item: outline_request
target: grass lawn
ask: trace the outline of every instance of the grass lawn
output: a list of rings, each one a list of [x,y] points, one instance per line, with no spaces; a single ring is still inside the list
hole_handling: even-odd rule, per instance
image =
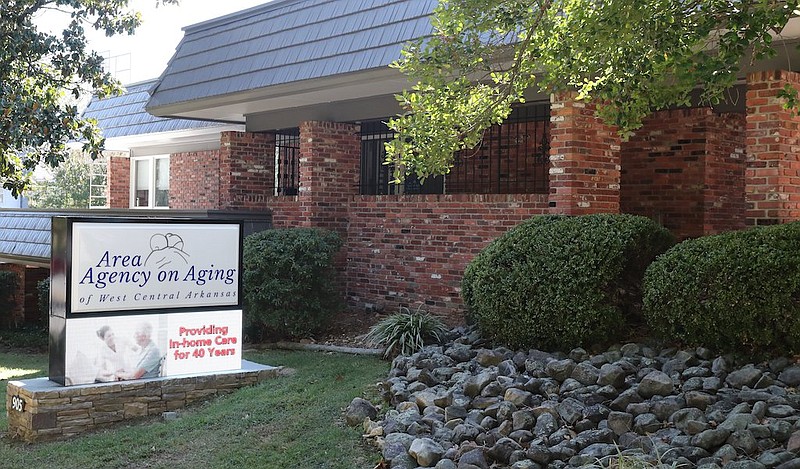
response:
[[[269,380],[256,387],[246,388],[181,411],[179,419],[172,421],[153,419],[126,424],[66,441],[29,445],[0,439],[0,467],[115,468],[309,468],[372,469],[380,458],[378,451],[362,444],[359,430],[345,427],[340,412],[355,397],[364,395],[374,401],[376,394],[374,384],[385,377],[389,365],[378,358],[314,352],[263,351],[245,353],[245,359],[271,365],[283,365],[296,370],[296,374]],[[5,400],[7,380],[47,375],[47,355],[0,353],[0,391]],[[0,431],[6,431],[7,419],[4,412],[0,418]]]

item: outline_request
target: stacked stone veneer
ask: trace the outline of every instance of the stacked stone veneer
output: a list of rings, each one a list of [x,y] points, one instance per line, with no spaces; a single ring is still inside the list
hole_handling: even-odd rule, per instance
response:
[[[243,369],[210,375],[140,380],[65,387],[43,378],[9,382],[7,390],[8,436],[28,442],[62,439],[131,419],[162,414],[163,412],[181,409],[192,403],[260,382],[278,375],[283,367],[271,367],[243,361]],[[13,396],[21,397],[25,404],[21,412],[11,407]]]

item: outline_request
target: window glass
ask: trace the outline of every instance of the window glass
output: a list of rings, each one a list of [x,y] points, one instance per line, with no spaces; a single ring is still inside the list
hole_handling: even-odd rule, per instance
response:
[[[168,207],[169,203],[169,158],[159,158],[155,160],[156,164],[155,171],[155,201],[154,206],[159,207]]]
[[[150,159],[140,159],[138,160],[134,160],[135,168],[134,170],[135,174],[134,198],[133,203],[133,207],[149,207],[150,183]]]
[[[132,159],[131,192],[131,207],[138,208],[168,208],[169,204],[169,156],[159,155],[158,156],[138,157]]]

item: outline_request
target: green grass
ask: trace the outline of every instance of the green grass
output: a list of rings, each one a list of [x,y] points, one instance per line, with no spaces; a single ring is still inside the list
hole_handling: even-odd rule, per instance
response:
[[[182,417],[174,421],[155,419],[123,425],[67,441],[27,445],[3,439],[0,443],[1,467],[118,468],[275,468],[372,469],[380,458],[378,451],[361,443],[359,430],[344,426],[341,411],[357,395],[375,400],[374,384],[386,376],[387,364],[373,357],[307,352],[264,351],[248,353],[244,358],[260,363],[285,366],[296,370],[295,375],[279,377],[179,412]],[[46,355],[22,356],[0,352],[0,373],[10,369],[38,370],[24,377],[46,374]],[[4,415],[0,423],[0,429],[8,428]],[[6,381],[2,380],[0,386],[5,396]]]

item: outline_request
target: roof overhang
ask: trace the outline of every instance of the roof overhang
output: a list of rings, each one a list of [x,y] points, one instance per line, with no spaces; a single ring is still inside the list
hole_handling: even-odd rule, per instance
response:
[[[129,151],[139,156],[177,153],[193,151],[217,150],[220,145],[220,133],[226,131],[245,131],[243,124],[226,124],[223,125],[176,131],[116,137],[106,139],[105,148],[112,151]]]
[[[369,99],[375,97],[385,98],[409,88],[411,84],[405,76],[395,69],[384,67],[378,69],[307,80],[184,102],[159,106],[147,107],[147,111],[154,115],[162,117],[175,117],[245,123],[248,115],[295,108],[300,108],[344,101]]]

